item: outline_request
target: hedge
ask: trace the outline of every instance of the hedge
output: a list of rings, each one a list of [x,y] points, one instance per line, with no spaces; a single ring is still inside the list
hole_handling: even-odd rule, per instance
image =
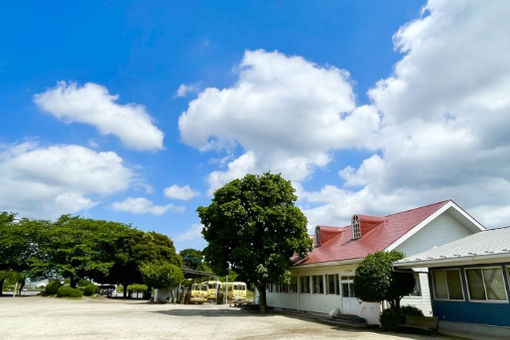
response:
[[[423,316],[423,312],[419,309],[415,307],[411,306],[404,306],[400,308],[392,308],[384,310],[380,317],[380,321],[381,329],[387,331],[397,331],[399,325],[404,324],[407,315],[418,316]]]
[[[93,284],[88,284],[87,286],[83,287],[83,295],[86,296],[91,296],[100,292],[100,288],[97,286]]]
[[[81,297],[82,295],[82,291],[79,289],[71,288],[73,287],[61,286],[57,291],[56,297]]]
[[[62,286],[61,282],[57,280],[56,280],[49,282],[45,289],[42,293],[44,295],[55,295],[60,287]]]

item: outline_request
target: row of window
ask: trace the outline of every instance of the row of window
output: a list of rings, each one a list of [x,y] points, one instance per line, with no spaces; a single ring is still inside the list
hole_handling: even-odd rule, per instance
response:
[[[299,277],[300,283],[300,292],[302,293],[341,295],[344,297],[355,297],[353,285],[354,276],[341,276],[338,274],[327,274],[325,275],[321,275],[303,276]],[[266,288],[267,292],[272,293],[298,293],[297,281],[294,280],[289,284],[268,284]]]
[[[470,301],[475,301],[506,302],[508,301],[502,267],[482,267],[480,268],[468,268],[464,269],[465,278],[467,285],[468,297]],[[456,269],[436,270],[432,271],[433,277],[434,292],[436,300],[465,300],[465,296],[461,278],[461,270],[457,268]],[[510,277],[510,267],[507,267],[508,273]]]

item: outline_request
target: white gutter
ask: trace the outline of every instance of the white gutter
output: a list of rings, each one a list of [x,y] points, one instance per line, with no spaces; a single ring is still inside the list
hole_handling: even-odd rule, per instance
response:
[[[443,266],[446,264],[457,264],[460,262],[469,262],[469,264],[478,264],[482,263],[493,262],[493,260],[506,259],[510,261],[510,253],[502,253],[498,254],[480,255],[465,256],[461,256],[453,258],[445,258],[404,262],[399,262],[393,263],[394,267],[406,268],[419,267],[434,267]]]
[[[334,261],[317,263],[314,264],[296,265],[290,268],[292,269],[307,268],[317,268],[333,266],[340,265],[356,264],[361,262],[364,258],[357,258],[359,259],[354,259],[338,261]]]

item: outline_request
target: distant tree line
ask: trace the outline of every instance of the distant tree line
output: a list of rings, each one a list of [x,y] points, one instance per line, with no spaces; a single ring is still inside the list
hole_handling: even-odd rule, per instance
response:
[[[5,281],[17,277],[22,285],[27,277],[34,279],[63,279],[69,281],[72,288],[83,278],[99,283],[122,284],[124,288],[131,284],[145,282],[154,288],[161,285],[174,284],[183,280],[181,256],[177,254],[173,243],[168,236],[154,232],[145,232],[123,223],[85,218],[77,216],[63,215],[55,221],[42,220],[25,218],[17,219],[14,213],[0,212],[0,295]],[[128,289],[123,289],[125,297]]]

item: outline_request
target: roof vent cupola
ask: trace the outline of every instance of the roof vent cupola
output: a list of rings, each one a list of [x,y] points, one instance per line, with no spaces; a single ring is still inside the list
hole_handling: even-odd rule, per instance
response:
[[[361,229],[360,220],[358,216],[359,215],[353,215],[351,219],[351,226],[352,238],[353,240],[361,238]]]
[[[321,244],[321,235],[320,226],[316,226],[315,231],[315,247],[319,247]]]

